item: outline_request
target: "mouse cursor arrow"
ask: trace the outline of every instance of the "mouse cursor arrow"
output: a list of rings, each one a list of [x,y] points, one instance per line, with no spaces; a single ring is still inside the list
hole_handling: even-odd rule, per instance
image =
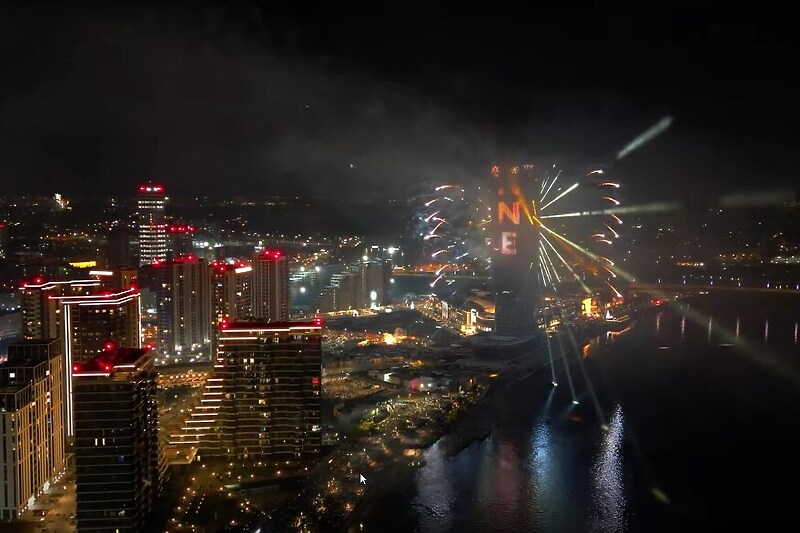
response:
[[[361,485],[362,484],[366,484],[366,479],[361,473],[359,476]]]

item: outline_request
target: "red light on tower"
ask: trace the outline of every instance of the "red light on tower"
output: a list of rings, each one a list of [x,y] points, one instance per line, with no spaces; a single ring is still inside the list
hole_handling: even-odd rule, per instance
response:
[[[228,319],[223,318],[220,322],[220,329],[226,329],[229,327],[229,323]]]
[[[35,283],[37,284],[41,284],[44,282],[44,278],[41,276],[37,276],[34,280]]]
[[[80,371],[80,366],[78,365],[73,365],[72,370],[73,368],[73,373],[76,373]]]
[[[104,345],[104,351],[110,351],[114,349],[114,343],[110,341],[107,341]]]

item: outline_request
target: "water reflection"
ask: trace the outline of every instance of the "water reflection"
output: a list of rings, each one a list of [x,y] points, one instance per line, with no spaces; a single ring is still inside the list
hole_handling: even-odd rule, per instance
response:
[[[780,355],[799,355],[800,311],[796,304],[768,309],[768,315],[751,300],[705,300],[703,307],[668,310],[641,316],[626,336],[595,343],[582,339],[579,348],[589,343],[587,360],[580,359],[595,385],[601,404],[612,408],[609,415],[598,420],[590,409],[572,406],[565,365],[555,360],[561,387],[552,387],[553,370],[535,373],[518,384],[502,390],[475,415],[494,429],[489,439],[472,445],[451,458],[436,444],[426,452],[427,465],[416,476],[417,495],[411,510],[406,499],[387,500],[383,506],[372,508],[383,520],[394,514],[410,513],[414,525],[406,530],[428,533],[474,531],[667,531],[679,529],[685,508],[696,517],[705,516],[707,501],[723,509],[728,504],[728,490],[759,495],[769,488],[757,474],[736,472],[751,483],[729,483],[718,478],[719,462],[706,463],[706,449],[727,458],[732,445],[737,454],[757,464],[784,440],[754,441],[749,434],[753,423],[788,418],[774,428],[775,436],[790,432],[799,416],[791,397],[765,373],[751,371],[752,360],[773,361],[761,356],[768,348]],[[680,342],[680,354],[693,357],[641,357],[642,347],[666,345],[675,346]],[[553,356],[576,353],[559,336],[551,337]],[[709,334],[725,346],[735,342],[741,350],[722,351],[701,341]],[[574,384],[580,394],[588,394],[580,369],[571,364]],[[704,475],[696,479],[685,479],[683,458]],[[770,345],[757,342],[767,329],[764,316],[770,316]],[[731,417],[707,416],[707,412],[731,413]],[[607,432],[599,433],[600,420],[608,421]],[[549,360],[546,344],[542,346],[541,361]],[[800,364],[800,356],[789,358],[792,365]],[[734,321],[737,341],[728,326]],[[774,417],[773,405],[783,414]],[[709,384],[719,394],[708,394]],[[709,411],[696,407],[707,402]]]
[[[621,407],[617,405],[610,421],[608,430],[605,434],[599,451],[592,467],[592,501],[593,505],[591,523],[593,531],[625,531],[625,508],[626,504],[624,492],[622,447],[623,439],[623,418]]]
[[[417,482],[418,494],[413,504],[418,511],[419,521],[423,531],[432,531],[434,524],[437,529],[447,530],[452,516],[451,508],[454,498],[451,476],[447,473],[447,457],[440,445],[435,445],[425,453],[425,466],[420,470]]]
[[[549,394],[541,414],[534,428],[530,458],[531,509],[534,522],[541,530],[558,523],[564,506],[560,486],[563,481],[559,479],[559,465],[555,452],[553,429],[551,425],[550,414],[555,388]]]

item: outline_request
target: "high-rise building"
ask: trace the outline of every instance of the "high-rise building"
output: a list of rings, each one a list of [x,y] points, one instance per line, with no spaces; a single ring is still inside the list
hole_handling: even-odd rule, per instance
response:
[[[252,292],[253,318],[262,321],[287,321],[289,317],[289,279],[288,258],[281,250],[265,250],[254,255],[252,265],[253,273]]]
[[[323,290],[320,298],[319,311],[324,313],[338,311],[344,311],[354,309],[359,309],[360,293],[361,288],[360,273],[358,270],[345,270],[332,276],[330,285]]]
[[[498,202],[495,223],[498,252],[492,260],[492,280],[494,287],[496,305],[495,324],[495,334],[502,336],[522,337],[534,335],[536,331],[535,308],[536,289],[534,276],[530,275],[530,263],[538,262],[537,253],[538,234],[533,226],[521,224],[521,217],[526,207],[520,204],[522,198],[526,196],[521,189],[521,182],[535,187],[535,180],[531,178],[527,179],[521,175],[529,170],[512,167],[504,170],[496,166],[492,170],[493,179],[497,192]]]
[[[38,497],[63,475],[65,466],[65,436],[64,413],[65,379],[64,364],[58,340],[26,341],[9,347],[7,361],[0,366],[0,416],[2,428],[0,450],[0,520],[14,519],[27,509]]]
[[[60,307],[53,297],[62,296],[77,296],[90,294],[97,291],[101,286],[101,281],[96,278],[62,281],[46,281],[42,276],[38,276],[31,282],[23,283],[20,289],[22,320],[22,331],[24,339],[47,339],[60,337]]]
[[[0,259],[5,258],[7,254],[7,247],[8,233],[7,226],[4,222],[0,222]]]
[[[107,239],[105,249],[105,264],[107,268],[114,269],[134,266],[133,260],[130,248],[130,228],[126,226],[120,225],[111,230]]]
[[[332,276],[331,283],[323,292],[320,299],[320,312],[328,312],[355,309],[364,309],[388,305],[390,301],[390,288],[391,267],[388,260],[380,259],[365,259],[346,270]]]
[[[224,319],[228,321],[238,321],[248,319],[252,314],[252,267],[242,262],[231,264],[213,260],[210,264],[211,270],[211,287],[213,308],[212,321],[212,327],[215,328]]]
[[[196,231],[196,226],[189,224],[170,224],[168,228],[168,254],[171,258],[185,256],[193,253],[193,238]]]
[[[360,281],[358,307],[363,308],[381,307],[390,304],[390,288],[391,266],[388,260],[381,259],[369,260],[363,261],[359,266]]]
[[[76,514],[78,531],[138,532],[147,530],[145,524],[154,501],[160,489],[163,472],[157,428],[156,376],[151,354],[141,349],[113,348],[79,365],[74,374],[75,424]]]
[[[198,350],[208,345],[211,340],[211,315],[212,311],[210,293],[211,288],[209,266],[205,260],[189,255],[160,263],[153,268],[158,278],[157,296],[158,304],[158,333],[159,345],[162,352],[169,355]]]
[[[321,352],[322,320],[300,322],[239,322],[223,323],[220,333],[215,367],[206,385],[201,403],[192,413],[181,433],[171,436],[171,444],[198,447],[200,457],[214,457],[240,461],[301,461],[312,458],[319,453],[321,444],[320,394],[321,388]]]
[[[132,348],[141,348],[140,304],[138,288],[133,287],[115,292],[109,290],[94,294],[77,296],[56,296],[52,298],[60,308],[62,316],[62,327],[59,335],[64,342],[66,362],[70,364],[81,363],[96,356],[106,350],[109,343],[119,347]]]
[[[59,307],[61,319],[59,335],[65,360],[66,408],[66,426],[69,437],[73,434],[73,412],[72,377],[75,366],[92,359],[111,347],[140,348],[142,343],[140,294],[135,287],[116,292],[108,291],[89,295],[73,296],[58,296],[51,299]]]
[[[137,224],[139,244],[139,266],[146,265],[166,260],[167,256],[167,227],[165,211],[166,198],[165,189],[162,185],[157,185],[150,182],[139,187],[137,198]]]

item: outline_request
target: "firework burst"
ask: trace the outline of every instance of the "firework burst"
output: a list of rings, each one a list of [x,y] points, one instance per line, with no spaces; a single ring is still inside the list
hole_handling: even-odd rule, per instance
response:
[[[608,286],[616,296],[620,296],[612,281],[616,276],[609,267],[614,265],[606,256],[619,238],[623,220],[613,212],[620,204],[619,194],[620,184],[607,176],[606,170],[602,168],[592,168],[576,174],[568,175],[554,164],[541,173],[535,172],[531,165],[526,165],[526,178],[538,184],[534,198],[519,198],[529,207],[526,213],[529,223],[538,230],[538,261],[534,261],[532,267],[538,267],[538,277],[543,287],[555,291],[559,284],[571,281],[577,283],[585,293],[591,293],[593,288]]]
[[[422,246],[423,255],[427,259],[429,268],[435,272],[436,277],[431,286],[450,281],[446,279],[449,274],[487,269],[490,263],[490,250],[488,246],[489,228],[492,212],[491,207],[482,196],[483,191],[476,187],[469,187],[453,184],[429,184],[412,200],[414,209],[412,220],[412,229]]]

